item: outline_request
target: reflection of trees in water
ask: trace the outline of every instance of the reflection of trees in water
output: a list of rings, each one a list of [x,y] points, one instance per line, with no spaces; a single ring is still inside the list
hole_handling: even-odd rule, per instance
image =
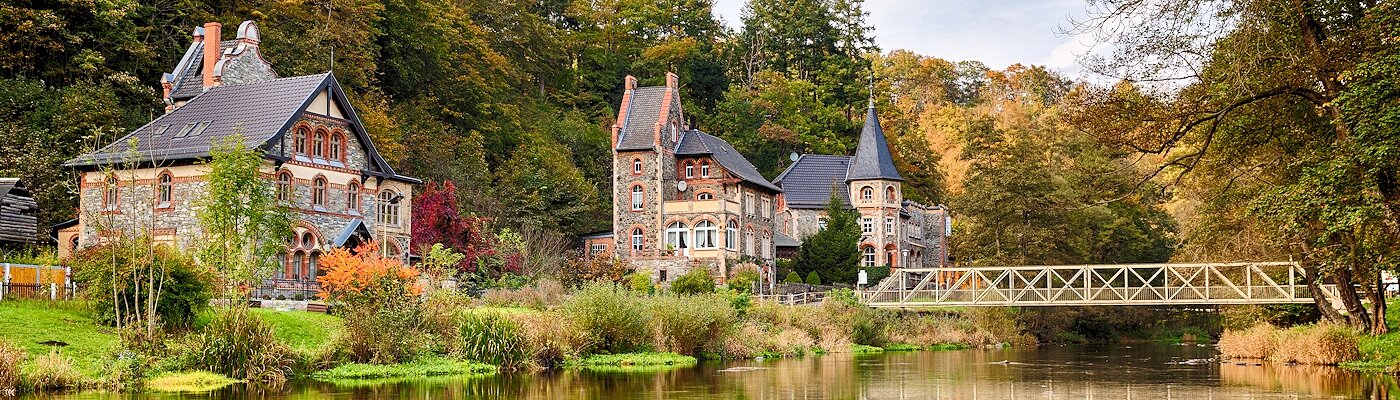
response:
[[[1396,383],[1393,377],[1383,374],[1365,374],[1328,366],[1296,365],[1292,366],[1247,359],[1242,366],[1232,362],[1220,364],[1220,374],[1222,383],[1226,385],[1240,385],[1266,388],[1271,390],[1325,396],[1345,396],[1349,398],[1365,398],[1388,399],[1392,388]]]

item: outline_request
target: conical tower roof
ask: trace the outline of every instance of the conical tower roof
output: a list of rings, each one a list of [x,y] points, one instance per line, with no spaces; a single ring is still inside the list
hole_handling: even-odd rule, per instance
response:
[[[869,106],[865,122],[860,137],[857,149],[849,164],[846,181],[863,180],[875,180],[880,179],[901,181],[903,180],[895,166],[873,104]]]

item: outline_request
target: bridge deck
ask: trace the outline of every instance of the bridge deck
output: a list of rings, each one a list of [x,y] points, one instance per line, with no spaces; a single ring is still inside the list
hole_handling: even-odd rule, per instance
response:
[[[989,267],[900,269],[875,286],[862,292],[861,297],[870,307],[903,308],[954,306],[1056,306],[1079,305],[1180,305],[1313,303],[1304,280],[1304,271],[1294,262],[1260,262],[1255,263],[1155,264]]]

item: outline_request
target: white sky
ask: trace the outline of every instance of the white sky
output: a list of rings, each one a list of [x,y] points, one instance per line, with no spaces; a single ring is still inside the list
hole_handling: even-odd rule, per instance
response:
[[[1074,78],[1081,78],[1075,57],[1088,51],[1091,41],[1086,37],[1070,37],[1057,33],[1068,26],[1070,17],[1083,18],[1086,4],[1084,0],[1049,0],[1029,1],[1007,0],[866,0],[863,7],[869,14],[866,23],[875,27],[875,39],[883,53],[900,48],[952,61],[976,60],[994,69],[1001,69],[1016,63],[1045,66]],[[742,24],[740,13],[747,0],[715,0],[715,12],[732,28],[739,29]]]

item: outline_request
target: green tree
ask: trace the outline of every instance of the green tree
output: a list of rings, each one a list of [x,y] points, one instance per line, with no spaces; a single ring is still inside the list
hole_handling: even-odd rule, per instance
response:
[[[860,257],[858,246],[861,236],[860,229],[857,223],[858,212],[847,208],[834,191],[825,210],[827,218],[826,226],[804,240],[794,261],[796,273],[806,272],[809,279],[816,273],[826,282],[833,283],[855,283]]]
[[[262,176],[264,161],[262,150],[245,147],[242,135],[232,135],[216,144],[206,165],[208,171],[203,177],[206,184],[204,194],[197,200],[198,208],[197,216],[203,233],[198,259],[203,265],[219,274],[226,289],[236,289],[232,295],[247,298],[250,289],[259,285],[273,274],[279,266],[277,255],[286,248],[286,244],[292,236],[290,214],[284,205],[279,204],[271,182]]]
[[[805,280],[805,283],[811,285],[822,285],[822,280],[816,271],[811,271],[813,272],[809,272]]]

